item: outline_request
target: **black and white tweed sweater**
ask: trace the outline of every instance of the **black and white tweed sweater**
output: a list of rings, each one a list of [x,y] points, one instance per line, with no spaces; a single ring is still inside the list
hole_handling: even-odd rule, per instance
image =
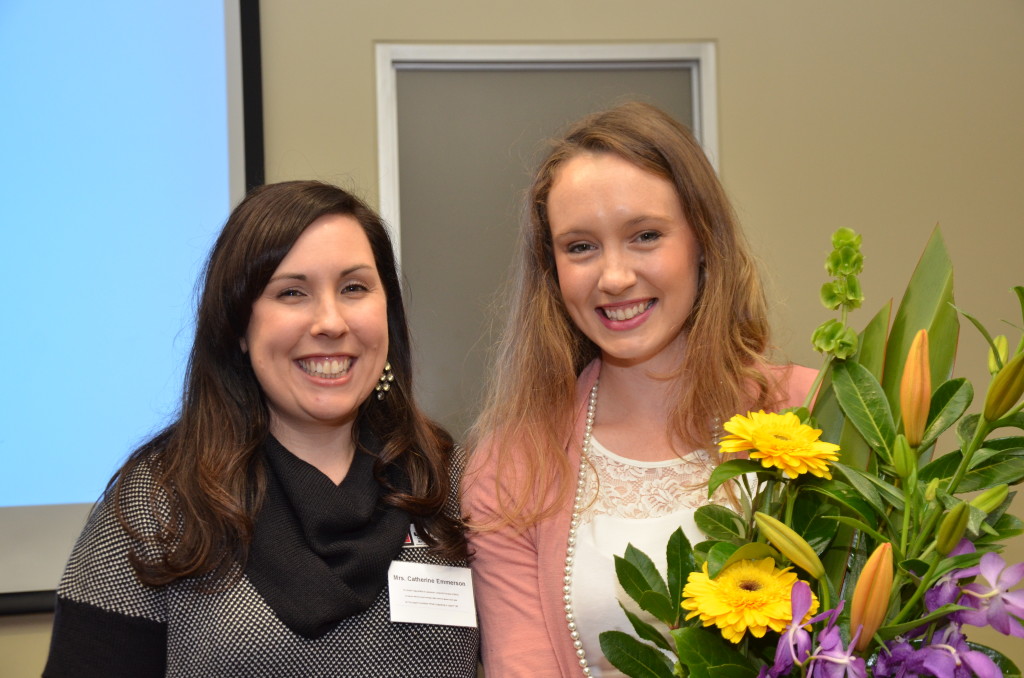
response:
[[[189,677],[391,677],[470,678],[476,675],[478,633],[475,628],[390,622],[388,589],[384,587],[365,611],[345,618],[320,634],[300,634],[284,623],[246,573],[227,589],[213,593],[197,591],[193,581],[179,581],[160,588],[140,584],[126,556],[135,545],[119,524],[109,500],[98,504],[74,549],[59,587],[57,611],[46,677],[146,678],[150,676]],[[127,481],[126,517],[132,525],[150,534],[158,528],[149,500],[154,481],[143,466]],[[396,560],[463,566],[439,559],[423,547],[401,548]]]

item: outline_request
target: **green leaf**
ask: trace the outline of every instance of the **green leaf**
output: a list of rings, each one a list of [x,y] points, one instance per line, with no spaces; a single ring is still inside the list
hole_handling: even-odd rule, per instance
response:
[[[676,642],[677,654],[681,664],[689,670],[691,678],[752,678],[757,675],[757,671],[737,647],[728,643],[717,632],[695,627],[674,629],[671,633]]]
[[[1019,303],[1021,307],[1022,323],[1024,323],[1024,286],[1016,286],[1011,289],[1014,291],[1018,298]],[[1021,338],[1024,339],[1024,337]]]
[[[639,604],[644,594],[651,590],[646,579],[638,567],[631,562],[619,556],[615,556],[614,561],[617,578],[623,589],[633,600]]]
[[[987,537],[983,536],[976,541],[977,545],[995,542],[1002,542],[1019,535],[1024,534],[1024,522],[1010,514],[1005,513],[990,525],[996,533],[993,537]]]
[[[809,485],[808,489],[824,496],[840,506],[845,508],[855,515],[859,516],[868,524],[878,524],[878,516],[872,507],[854,490],[845,484],[834,482],[826,485]]]
[[[981,322],[961,308],[957,307],[955,304],[951,304],[955,310],[969,320],[981,334],[985,340],[990,350],[994,352],[998,355],[998,350],[991,335]]]
[[[979,552],[972,552],[952,557],[948,557],[939,562],[932,574],[928,584],[930,584],[936,581],[946,574],[954,570],[965,569],[978,565],[983,554]],[[921,571],[922,572],[926,571],[927,566]]]
[[[956,450],[941,456],[921,468],[918,476],[920,481],[926,484],[935,478],[948,479],[952,477],[962,459],[962,451]],[[976,467],[979,453],[982,461],[990,459],[992,455],[1001,453],[1016,454],[1024,449],[1024,436],[1013,436],[1004,438],[990,439],[985,442],[985,447],[978,451],[972,459],[972,465]],[[966,491],[962,487],[957,491]]]
[[[733,459],[718,465],[712,472],[708,482],[708,496],[712,496],[721,484],[735,477],[759,471],[765,471],[763,465],[756,461],[741,459]]]
[[[973,439],[974,434],[980,420],[980,415],[976,414],[972,414],[962,418],[957,426],[957,437],[959,441],[961,449],[965,448],[969,442]]]
[[[931,367],[931,382],[939,385],[948,379],[952,371],[959,331],[959,319],[953,306],[953,267],[940,231],[937,227],[933,232],[912,275],[896,313],[888,339],[884,369],[881,383],[890,404],[894,420],[899,418],[899,387],[905,360],[914,336],[922,328],[927,329],[929,336],[929,356]]]
[[[737,545],[727,542],[718,542],[709,550],[707,558],[708,572],[709,577],[713,578],[717,576],[738,549]]]
[[[652,625],[644,621],[637,616],[620,603],[620,607],[630,622],[637,635],[640,639],[649,641],[666,650],[672,652],[673,648],[664,635],[660,632]]]
[[[919,449],[925,450],[932,446],[937,438],[960,418],[972,402],[974,395],[973,385],[964,378],[958,378],[944,383],[933,393],[930,406],[927,425]]]
[[[945,617],[953,612],[970,609],[972,609],[964,606],[951,604],[942,606],[931,613],[915,620],[895,625],[884,626],[878,629],[877,634],[887,640],[918,627],[925,625],[931,622]]]
[[[850,484],[861,496],[873,506],[878,513],[885,513],[887,504],[892,506],[897,510],[902,511],[904,504],[904,498],[903,493],[874,475],[848,467],[839,463],[834,463],[833,466],[842,473]]]
[[[651,591],[645,591],[637,602],[639,607],[670,627],[675,622],[679,615],[678,606],[672,604],[667,595],[659,592]]]
[[[707,536],[712,539],[741,543],[746,538],[743,520],[736,512],[726,507],[718,505],[707,505],[699,508],[695,511],[694,518],[699,529]]]
[[[865,327],[859,338],[859,350],[852,360],[863,366],[880,382],[883,372],[885,356],[887,331],[889,327],[889,321],[892,311],[892,304],[891,300],[882,307]]]
[[[669,592],[665,582],[653,562],[646,554],[632,546],[632,544],[627,544],[624,558],[634,565],[639,571],[644,578],[647,584],[647,588],[662,594],[668,598]]]
[[[667,573],[668,587],[670,600],[677,605],[681,600],[681,593],[687,581],[689,574],[696,569],[696,565],[692,547],[681,528],[677,528],[670,536],[667,547]]]
[[[633,678],[674,678],[672,662],[659,650],[643,643],[628,634],[618,631],[605,631],[598,636],[602,652],[612,665]]]
[[[795,503],[791,525],[796,532],[801,535],[816,552],[821,554],[836,536],[838,526],[834,521],[826,518],[826,514],[837,512],[837,507],[821,501],[820,496],[801,492]]]
[[[1002,418],[991,424],[992,430],[1003,428],[1016,428],[1024,430],[1024,412],[1017,412]]]
[[[707,560],[707,555],[711,548],[718,542],[715,540],[704,540],[706,541],[699,542],[693,546],[693,552],[695,564],[695,569],[700,569]]]
[[[982,447],[975,452],[971,459],[968,469],[974,469],[982,466],[991,459],[1003,453],[1003,451],[986,447]]]
[[[877,452],[883,452],[887,460],[895,437],[895,426],[892,411],[880,385],[872,374],[865,368],[857,363],[842,362],[835,364],[833,371],[834,385],[837,397],[845,415],[855,426],[870,446]]]
[[[721,567],[723,570],[733,564],[742,560],[760,560],[766,558],[771,558],[777,563],[781,562],[782,556],[777,551],[767,544],[759,542],[752,542],[737,548]]]
[[[981,464],[969,470],[955,490],[957,492],[971,492],[988,488],[1003,483],[1012,485],[1024,480],[1024,453],[1018,451],[999,454],[991,457]]]
[[[831,519],[839,523],[847,525],[855,529],[865,533],[872,537],[876,541],[881,543],[889,540],[873,527],[857,519],[846,516],[830,516]]]

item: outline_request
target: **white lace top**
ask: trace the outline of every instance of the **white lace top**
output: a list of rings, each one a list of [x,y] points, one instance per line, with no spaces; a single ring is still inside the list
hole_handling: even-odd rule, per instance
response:
[[[614,555],[622,556],[630,543],[650,557],[663,576],[667,567],[666,545],[671,534],[680,526],[692,545],[705,539],[694,523],[694,510],[709,503],[706,484],[715,463],[704,450],[696,451],[684,458],[653,462],[645,462],[619,457],[592,438],[589,458],[592,466],[587,477],[586,496],[594,499],[582,513],[577,535],[576,560],[572,585],[573,604],[586,655],[594,676],[623,676],[604,657],[600,649],[599,633],[610,630],[619,630],[635,635],[631,625],[619,606],[619,600],[651,624],[655,620],[640,611],[619,586],[614,567]]]

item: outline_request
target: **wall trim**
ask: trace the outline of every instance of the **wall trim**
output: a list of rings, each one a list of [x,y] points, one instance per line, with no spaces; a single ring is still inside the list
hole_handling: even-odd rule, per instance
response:
[[[641,62],[656,68],[658,63],[677,65],[682,62],[693,69],[694,130],[713,166],[718,169],[717,74],[715,42],[573,44],[434,44],[378,43],[376,49],[378,166],[379,212],[391,229],[396,255],[400,257],[399,157],[398,150],[396,73],[399,69],[432,68],[472,69],[477,68],[516,68],[521,69],[563,67],[567,65],[608,67],[619,63],[633,68]]]

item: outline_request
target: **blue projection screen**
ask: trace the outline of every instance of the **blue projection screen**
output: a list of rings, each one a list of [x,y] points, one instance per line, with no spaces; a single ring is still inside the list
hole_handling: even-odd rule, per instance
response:
[[[114,1],[40,3],[33,0],[4,0],[0,5],[0,241],[10,286],[0,339],[0,350],[6,358],[0,403],[0,593],[54,590],[65,560],[91,506],[127,453],[172,420],[178,407],[184,366],[192,337],[194,286],[206,255],[232,206],[243,194],[240,31],[237,1],[184,0],[170,4]]]

